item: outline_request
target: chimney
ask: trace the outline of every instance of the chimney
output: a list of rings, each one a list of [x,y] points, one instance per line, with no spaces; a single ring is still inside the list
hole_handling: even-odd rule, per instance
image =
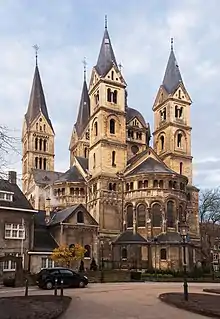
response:
[[[8,174],[8,181],[12,184],[17,184],[17,175],[16,171],[9,171]]]
[[[46,198],[45,213],[46,213],[45,216],[45,221],[47,225],[49,223],[51,218],[50,213],[50,201],[51,201],[49,197],[47,198]]]

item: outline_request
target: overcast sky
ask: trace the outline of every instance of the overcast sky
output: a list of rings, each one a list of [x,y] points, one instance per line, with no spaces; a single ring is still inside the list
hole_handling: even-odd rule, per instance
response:
[[[20,138],[23,118],[27,108],[35,65],[33,44],[39,44],[39,66],[49,113],[56,133],[56,145],[55,170],[64,171],[69,168],[69,153],[68,148],[72,129],[76,119],[83,79],[83,69],[82,60],[86,55],[88,66],[87,77],[89,81],[91,69],[96,63],[104,30],[104,15],[108,14],[108,28],[118,64],[122,63],[124,76],[128,85],[128,101],[130,106],[141,111],[153,130],[153,119],[152,106],[158,89],[161,84],[170,51],[170,38],[174,36],[174,49],[185,85],[193,101],[191,109],[192,139],[192,154],[194,158],[194,184],[199,188],[220,186],[220,101],[219,97],[220,87],[220,0],[184,0],[180,1],[166,0],[111,1],[93,0],[40,0],[36,1],[22,0],[0,0],[0,44],[1,48],[0,69],[0,123],[8,125]],[[17,170],[21,179],[21,158],[14,156],[9,167]]]

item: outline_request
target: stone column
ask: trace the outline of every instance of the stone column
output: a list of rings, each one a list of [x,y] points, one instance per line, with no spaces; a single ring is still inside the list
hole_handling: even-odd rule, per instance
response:
[[[137,230],[137,221],[136,212],[136,208],[133,204],[133,233],[136,234]]]

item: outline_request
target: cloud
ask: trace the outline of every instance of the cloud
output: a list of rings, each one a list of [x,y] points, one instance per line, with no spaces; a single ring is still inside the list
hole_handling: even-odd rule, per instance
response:
[[[75,1],[65,0],[61,3],[57,0],[53,0],[53,6],[42,0],[31,4],[27,1],[15,1],[10,0],[1,4],[0,15],[1,54],[0,65],[0,105],[1,123],[20,130],[16,135],[21,135],[22,121],[27,107],[34,70],[34,53],[32,46],[36,43],[40,46],[39,57],[39,66],[49,111],[56,133],[56,170],[67,170],[69,166],[69,154],[68,147],[73,126],[75,122],[81,93],[83,75],[82,60],[86,55],[88,63],[88,79],[92,68],[96,62],[103,33],[104,15],[108,14],[109,31],[117,60],[122,63],[124,76],[128,84],[129,104],[141,111],[153,129],[153,120],[152,105],[162,80],[170,49],[169,39],[174,36],[174,44],[175,52],[185,84],[193,101],[191,109],[192,141],[192,154],[194,158],[195,176],[194,181],[199,187],[216,186],[220,183],[218,167],[220,168],[220,150],[217,146],[220,132],[219,84],[220,76],[220,57],[218,53],[220,48],[219,12],[220,4],[217,0],[187,0],[179,2],[168,1],[147,1],[141,0],[137,3],[128,0],[125,5],[114,0],[109,3],[105,3],[100,0],[96,1],[83,0],[79,3]],[[17,169],[21,175],[21,157],[17,156],[10,167]]]

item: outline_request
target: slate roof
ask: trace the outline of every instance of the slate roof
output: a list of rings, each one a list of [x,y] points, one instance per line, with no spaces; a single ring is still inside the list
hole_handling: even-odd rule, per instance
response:
[[[147,125],[144,118],[140,112],[135,109],[128,107],[126,109],[126,120],[127,124],[129,122],[136,117],[145,128]]]
[[[117,68],[117,64],[116,59],[114,53],[109,35],[107,28],[105,28],[104,34],[101,46],[100,51],[98,58],[97,63],[95,67],[96,70],[100,76],[105,76],[109,71],[112,67],[114,64]]]
[[[171,242],[174,243],[180,243],[182,242],[182,238],[180,234],[176,232],[166,232],[168,233],[163,233],[157,236],[158,242],[161,243]]]
[[[80,103],[79,108],[77,119],[77,121],[75,125],[75,127],[78,137],[82,137],[81,136],[89,122],[90,116],[90,100],[89,98],[87,85],[85,80],[84,80]]]
[[[71,168],[64,173],[62,175],[58,180],[55,180],[55,182],[84,182],[85,180],[79,171],[76,166],[72,166]]]
[[[169,168],[163,163],[159,162],[153,158],[149,157],[137,167],[127,175],[135,175],[149,173],[163,173],[172,174],[176,174],[176,172],[175,172]]]
[[[57,212],[53,213],[51,216],[51,223],[50,221],[49,226],[53,226],[58,224],[66,220],[76,209],[76,208],[80,206],[80,204],[77,204]]]
[[[59,179],[64,173],[60,172],[51,171],[36,169],[32,169],[34,180],[37,184],[45,185],[51,184],[55,181]]]
[[[30,210],[34,210],[34,209],[25,196],[17,184],[13,184],[8,181],[9,180],[0,179],[0,190],[3,191],[13,192],[14,193],[13,198],[13,202],[2,200],[0,200],[0,207],[2,206],[7,207],[18,208]]]
[[[55,240],[52,236],[47,227],[42,227],[40,228],[36,228],[34,231],[34,251],[43,252],[50,252],[54,250],[54,249],[58,247],[58,245]]]
[[[147,244],[148,242],[147,240],[138,233],[135,233],[134,235],[133,231],[128,230],[119,235],[119,237],[112,243],[116,245],[125,244]]]
[[[88,158],[80,157],[76,156],[76,158],[79,163],[85,172],[86,172],[87,169],[88,171]]]
[[[171,49],[171,50],[168,62],[165,73],[164,77],[163,82],[162,84],[168,93],[169,94],[173,93],[179,85],[181,83],[183,83],[181,75],[179,68],[173,49]]]
[[[28,126],[29,125],[30,125],[35,118],[42,112],[42,113],[50,126],[53,131],[53,129],[52,124],[50,119],[48,113],[47,107],[41,80],[39,70],[37,65],[36,64],[35,70],[32,87],[29,101],[27,113],[25,114],[25,118]]]

